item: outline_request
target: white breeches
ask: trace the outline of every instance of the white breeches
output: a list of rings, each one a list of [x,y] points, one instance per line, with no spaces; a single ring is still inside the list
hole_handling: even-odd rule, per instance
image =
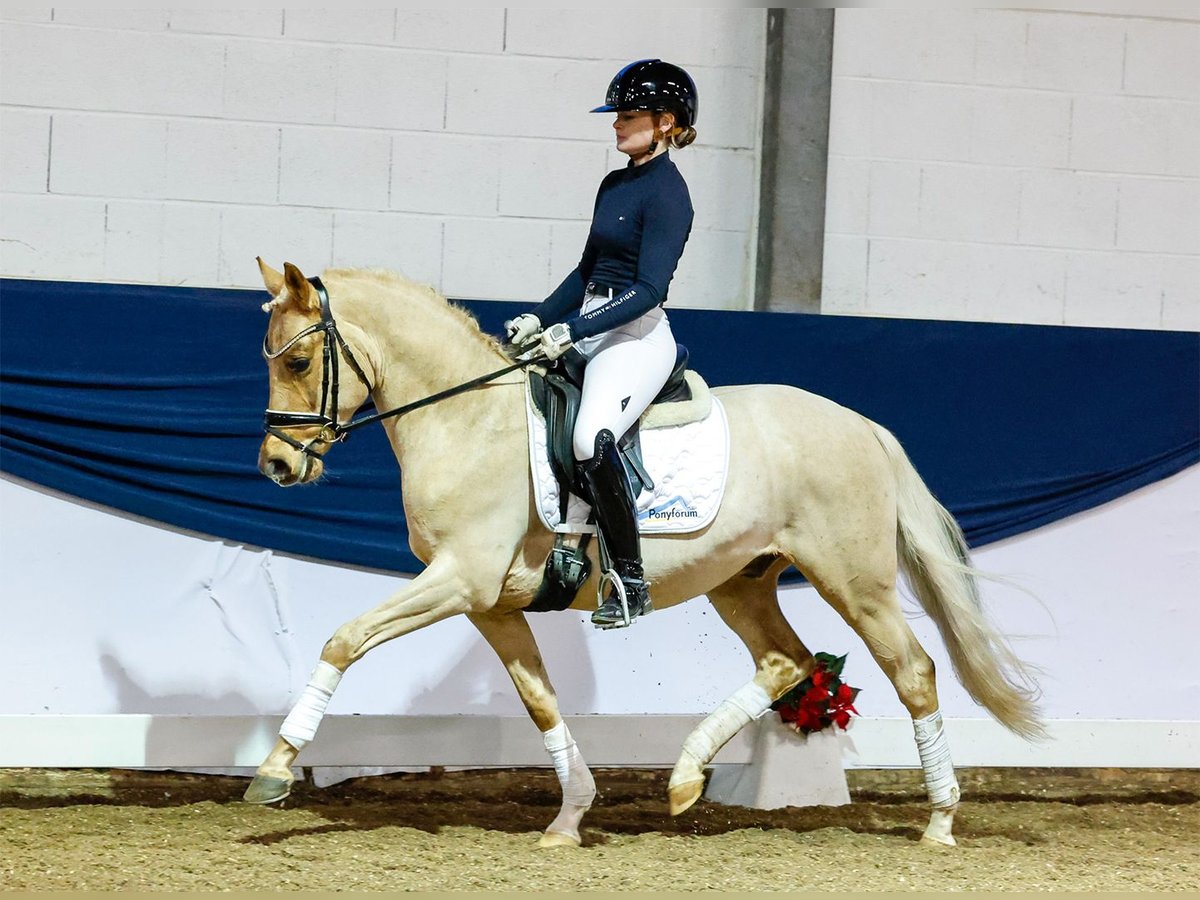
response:
[[[662,307],[656,308],[630,323],[595,337],[583,339],[575,344],[576,349],[587,358],[581,403],[573,437],[574,456],[579,462],[591,459],[595,451],[595,439],[601,430],[608,429],[617,440],[635,423],[662,388],[670,374],[676,360],[676,343]]]

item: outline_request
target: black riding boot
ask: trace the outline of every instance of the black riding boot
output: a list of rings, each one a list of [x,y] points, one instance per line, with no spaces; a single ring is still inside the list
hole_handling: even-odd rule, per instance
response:
[[[606,429],[597,436],[594,457],[582,465],[583,475],[592,498],[592,505],[610,557],[624,587],[630,622],[638,616],[653,611],[642,565],[635,504],[631,488],[612,433]],[[606,628],[628,625],[617,591],[613,586],[603,603],[590,617],[594,625]]]

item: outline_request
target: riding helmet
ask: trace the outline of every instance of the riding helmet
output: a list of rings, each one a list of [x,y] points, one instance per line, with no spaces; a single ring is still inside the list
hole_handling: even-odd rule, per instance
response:
[[[590,112],[606,112],[636,110],[670,111],[675,114],[677,125],[684,128],[695,125],[698,113],[698,97],[694,81],[682,68],[658,59],[643,59],[628,64],[615,75],[608,88],[604,104]]]

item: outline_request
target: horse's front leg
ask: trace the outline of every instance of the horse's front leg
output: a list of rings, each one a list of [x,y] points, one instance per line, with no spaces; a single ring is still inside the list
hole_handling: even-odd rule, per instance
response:
[[[497,597],[500,575],[490,580],[477,575],[482,566],[474,564],[475,576],[467,577],[467,566],[459,565],[453,556],[448,555],[435,560],[420,574],[384,603],[339,627],[323,648],[317,665],[303,693],[281,726],[279,739],[258,769],[243,797],[250,803],[267,804],[283,800],[290,792],[293,780],[291,768],[300,752],[313,738],[328,704],[345,670],[375,646],[456,614],[489,608]]]
[[[531,718],[542,734],[561,786],[563,798],[560,811],[539,840],[540,847],[580,846],[579,825],[597,793],[593,777],[559,713],[557,699],[546,672],[536,643],[523,611],[467,615],[503,662]]]

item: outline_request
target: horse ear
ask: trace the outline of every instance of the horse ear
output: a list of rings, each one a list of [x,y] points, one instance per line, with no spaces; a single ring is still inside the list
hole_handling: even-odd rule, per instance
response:
[[[319,306],[314,288],[308,281],[299,268],[288,262],[284,262],[284,279],[290,298],[294,298],[296,305],[302,310],[316,310]]]
[[[265,286],[267,290],[272,297],[278,297],[284,288],[285,280],[284,275],[265,263],[261,257],[256,257]]]

